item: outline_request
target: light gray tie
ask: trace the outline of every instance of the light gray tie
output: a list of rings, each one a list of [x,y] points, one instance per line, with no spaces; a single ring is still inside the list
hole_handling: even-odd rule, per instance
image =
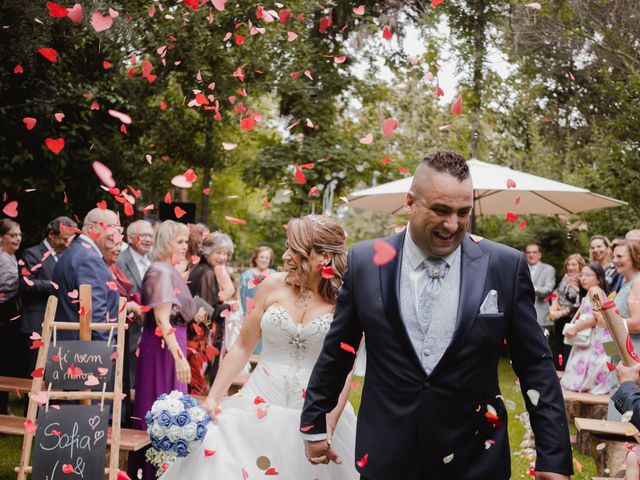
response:
[[[424,336],[427,333],[431,323],[433,306],[436,302],[443,286],[448,267],[447,263],[441,259],[425,259],[423,263],[425,271],[425,284],[419,295],[418,306],[418,316]]]

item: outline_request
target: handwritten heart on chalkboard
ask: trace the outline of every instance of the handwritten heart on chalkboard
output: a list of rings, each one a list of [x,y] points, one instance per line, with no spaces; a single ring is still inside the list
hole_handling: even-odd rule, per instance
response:
[[[94,445],[97,444],[104,435],[104,431],[100,430],[94,433]]]
[[[88,422],[93,431],[95,428],[99,425],[100,421],[100,417],[97,415],[95,415],[95,416],[88,419]]]

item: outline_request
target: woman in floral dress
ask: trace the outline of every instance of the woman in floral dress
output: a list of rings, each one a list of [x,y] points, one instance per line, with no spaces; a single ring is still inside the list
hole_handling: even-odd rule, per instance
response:
[[[593,287],[598,287],[602,289],[606,296],[607,288],[605,272],[599,264],[590,263],[583,267],[579,277],[581,286],[585,291],[582,296],[583,300],[571,326],[566,330],[565,337],[572,338],[581,330],[593,328],[593,340],[589,346],[582,347],[574,346],[567,362],[564,376],[561,381],[561,386],[567,390],[596,394],[608,394],[610,389],[608,381],[609,372],[607,366],[608,357],[602,344],[612,340],[608,330],[598,324],[597,317],[601,313],[593,311],[592,305],[586,292]]]

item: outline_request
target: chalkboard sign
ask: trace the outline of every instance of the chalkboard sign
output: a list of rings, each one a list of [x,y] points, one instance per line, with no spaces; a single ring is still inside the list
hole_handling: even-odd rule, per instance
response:
[[[45,369],[45,381],[47,385],[51,383],[53,389],[68,390],[102,390],[105,381],[109,386],[114,360],[113,356],[115,349],[115,345],[109,346],[107,342],[93,341],[89,342],[83,341],[58,341],[55,347],[51,345]]]
[[[50,405],[47,412],[42,406],[38,415],[32,478],[36,480],[95,480],[105,478],[105,461],[109,420],[109,408],[106,403],[101,413],[99,405]]]

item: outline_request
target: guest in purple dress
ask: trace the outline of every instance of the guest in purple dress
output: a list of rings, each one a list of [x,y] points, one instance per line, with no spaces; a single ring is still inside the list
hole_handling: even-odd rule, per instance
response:
[[[134,428],[146,430],[145,415],[151,408],[154,401],[162,394],[177,390],[187,393],[187,387],[191,374],[186,351],[186,324],[192,320],[200,322],[206,321],[206,314],[203,309],[199,309],[188,288],[185,281],[173,265],[185,258],[189,231],[186,225],[169,220],[163,222],[157,233],[154,248],[155,261],[145,274],[141,287],[141,300],[143,307],[151,308],[145,315],[136,371],[137,380],[133,424]],[[130,478],[137,478],[137,471],[143,461],[139,454],[130,459]],[[155,467],[145,463],[143,479],[155,479]]]

